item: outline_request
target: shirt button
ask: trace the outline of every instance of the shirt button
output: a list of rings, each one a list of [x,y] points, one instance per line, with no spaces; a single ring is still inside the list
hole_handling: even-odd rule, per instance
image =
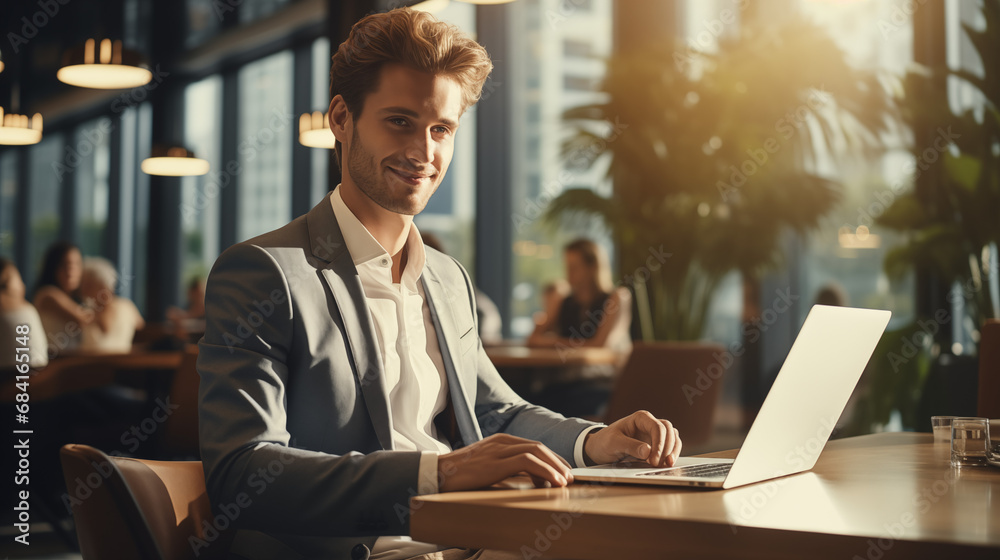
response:
[[[391,260],[387,258],[384,257],[380,259],[380,264],[385,267],[387,267],[391,265]]]

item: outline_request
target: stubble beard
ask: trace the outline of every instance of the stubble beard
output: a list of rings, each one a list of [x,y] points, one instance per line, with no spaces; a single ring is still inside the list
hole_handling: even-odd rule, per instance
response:
[[[361,192],[378,205],[388,211],[405,215],[415,215],[420,213],[425,207],[430,198],[438,188],[440,181],[433,185],[430,194],[423,200],[411,201],[409,197],[395,198],[381,171],[370,152],[364,148],[360,140],[356,125],[352,133],[352,138],[348,156],[348,171],[352,180]]]

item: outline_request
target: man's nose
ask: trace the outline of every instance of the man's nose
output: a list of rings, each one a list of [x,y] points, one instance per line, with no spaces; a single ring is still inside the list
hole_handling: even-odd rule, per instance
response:
[[[430,131],[426,131],[420,136],[415,137],[411,143],[406,154],[408,159],[416,163],[424,164],[433,162],[436,143],[431,136]]]

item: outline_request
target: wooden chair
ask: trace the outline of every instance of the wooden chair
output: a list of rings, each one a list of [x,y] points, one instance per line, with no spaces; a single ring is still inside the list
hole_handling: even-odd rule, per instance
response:
[[[188,560],[225,558],[232,540],[231,521],[228,517],[221,523],[213,516],[206,490],[202,463],[198,461],[165,462],[116,457],[110,457],[95,448],[83,445],[72,444],[62,447],[60,454],[68,493],[67,497],[75,520],[81,552],[85,560],[113,558],[123,560]]]
[[[980,332],[979,353],[978,388],[978,399],[977,416],[991,418],[1000,418],[1000,319],[990,319],[985,322]]]
[[[647,410],[659,418],[669,419],[680,432],[684,445],[705,443],[712,434],[714,414],[719,398],[723,375],[728,368],[725,356],[730,356],[721,345],[680,342],[637,343],[613,388],[604,421],[610,423],[639,410]]]

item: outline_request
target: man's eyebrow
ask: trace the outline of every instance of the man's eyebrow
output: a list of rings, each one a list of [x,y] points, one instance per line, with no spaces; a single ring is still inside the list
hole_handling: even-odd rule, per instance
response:
[[[403,107],[386,107],[379,110],[379,113],[386,114],[391,113],[400,114],[414,118],[419,118],[420,116],[416,111]],[[447,118],[437,119],[442,123],[451,127],[457,126],[457,122]]]

